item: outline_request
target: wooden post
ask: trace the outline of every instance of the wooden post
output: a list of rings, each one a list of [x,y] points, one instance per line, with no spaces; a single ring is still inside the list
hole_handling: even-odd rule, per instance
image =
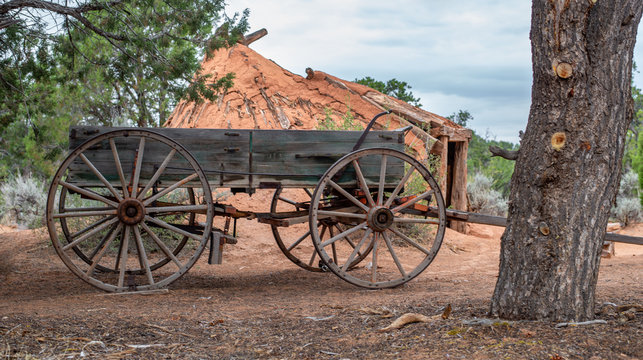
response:
[[[456,142],[454,161],[454,168],[453,181],[451,193],[451,204],[454,209],[458,210],[467,211],[468,202],[467,201],[467,162],[468,142],[466,141]],[[458,221],[451,221],[450,227],[458,232],[466,234],[467,229],[466,222]]]
[[[447,176],[448,154],[448,141],[450,139],[446,136],[440,136],[439,141],[443,144],[442,149],[440,156],[441,157],[440,162],[439,179],[439,184],[443,198],[447,202],[446,196],[447,192]]]

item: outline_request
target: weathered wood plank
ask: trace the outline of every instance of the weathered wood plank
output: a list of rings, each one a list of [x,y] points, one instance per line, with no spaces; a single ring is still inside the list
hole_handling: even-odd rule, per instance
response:
[[[637,237],[626,235],[619,234],[608,232],[607,234],[606,232],[605,240],[608,241],[627,243],[632,244],[643,245],[643,237]]]

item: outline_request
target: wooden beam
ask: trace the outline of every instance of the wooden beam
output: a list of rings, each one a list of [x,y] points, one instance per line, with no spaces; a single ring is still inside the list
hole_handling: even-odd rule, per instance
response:
[[[268,34],[267,29],[263,28],[259,30],[247,35],[243,36],[238,42],[246,46],[248,46],[252,43],[267,35]]]
[[[448,137],[442,135],[438,140],[442,145],[442,149],[440,156],[440,160],[439,179],[438,179],[443,198],[446,202],[447,179],[448,151]]]
[[[456,210],[446,210],[446,215],[449,220],[457,220],[493,226],[506,227],[507,221],[506,217],[488,215]],[[607,232],[604,239],[605,241],[609,241],[633,244],[639,245],[643,245],[643,237],[639,237],[619,234],[610,232]]]
[[[472,134],[471,130],[463,128],[455,128],[444,125],[441,125],[436,127],[432,127],[430,131],[432,137],[436,137],[445,136],[449,137],[449,141],[454,142],[459,142],[464,141],[468,142],[471,138]]]
[[[640,245],[643,245],[643,237],[637,237],[619,234],[608,232],[605,236],[605,240],[608,241],[618,242],[625,243]]]
[[[457,210],[465,211],[468,210],[467,193],[467,165],[468,141],[455,142],[454,166],[453,181],[451,193],[451,205]],[[461,221],[452,221],[450,227],[458,232],[466,234],[466,223]]]

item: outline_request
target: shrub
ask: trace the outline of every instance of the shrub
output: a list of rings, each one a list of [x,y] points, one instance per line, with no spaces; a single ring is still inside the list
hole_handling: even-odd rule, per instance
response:
[[[623,197],[621,198],[617,198],[616,206],[612,207],[611,213],[612,217],[625,227],[632,222],[638,221],[641,217],[641,206],[638,198]]]
[[[44,217],[47,194],[45,184],[38,179],[30,175],[26,176],[19,175],[8,178],[5,182],[0,185],[0,221],[4,224],[12,224],[31,229],[42,226]]]
[[[639,199],[638,188],[639,181],[637,173],[633,171],[627,171],[621,178],[619,190],[616,200],[616,205],[611,210],[611,217],[623,225],[626,226],[632,222],[640,221],[641,217],[641,204]]]
[[[491,215],[505,216],[507,211],[507,202],[498,191],[492,189],[492,180],[488,177],[480,173],[476,173],[467,185],[467,194],[468,194],[471,211]]]

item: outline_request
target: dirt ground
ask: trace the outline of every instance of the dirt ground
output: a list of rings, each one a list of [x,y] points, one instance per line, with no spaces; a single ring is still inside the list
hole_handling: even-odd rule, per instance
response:
[[[284,257],[274,243],[269,226],[243,220],[239,224],[239,244],[227,247],[223,265],[208,266],[204,255],[188,274],[171,285],[169,291],[146,295],[110,295],[93,288],[74,276],[57,257],[49,243],[46,230],[19,231],[11,228],[0,228],[0,358],[58,359],[67,358],[133,359],[137,358],[224,359],[371,359],[394,358],[417,359],[634,359],[643,358],[643,313],[617,306],[643,303],[643,246],[616,244],[616,257],[602,260],[597,293],[597,317],[608,323],[557,328],[555,323],[485,320],[498,269],[499,240],[503,228],[472,225],[468,236],[448,231],[441,250],[433,264],[417,278],[399,288],[382,290],[364,290],[353,286],[328,273],[311,273],[297,267]],[[435,316],[430,322],[410,324],[398,330],[386,332],[379,331],[404,313],[420,313],[428,316],[440,315],[449,303],[453,310],[447,320]],[[632,235],[643,235],[643,225],[636,225],[620,231]]]

